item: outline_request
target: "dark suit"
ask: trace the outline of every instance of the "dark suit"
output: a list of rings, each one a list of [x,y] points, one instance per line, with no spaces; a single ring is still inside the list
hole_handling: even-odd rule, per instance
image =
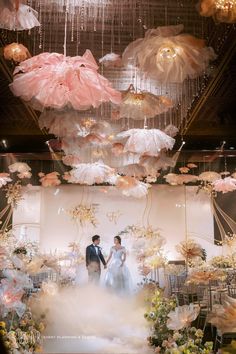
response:
[[[86,266],[88,270],[89,280],[90,281],[98,283],[100,278],[101,272],[101,261],[105,267],[106,263],[101,251],[101,249],[99,246],[94,246],[93,243],[86,248]],[[97,253],[96,251],[96,247],[97,247]]]

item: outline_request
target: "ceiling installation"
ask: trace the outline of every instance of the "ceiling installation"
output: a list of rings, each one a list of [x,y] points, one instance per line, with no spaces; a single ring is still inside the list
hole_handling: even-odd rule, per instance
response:
[[[157,129],[165,133],[166,128],[175,127],[170,135],[177,135],[175,145],[169,143],[156,149],[169,148],[180,149],[182,141],[186,141],[185,148],[190,150],[207,149],[215,149],[226,139],[227,148],[236,146],[235,136],[236,124],[233,115],[234,105],[234,93],[236,88],[235,67],[236,30],[232,13],[226,18],[220,4],[206,12],[205,1],[185,0],[47,0],[29,0],[26,5],[22,3],[17,11],[28,11],[27,6],[32,8],[28,24],[13,23],[11,30],[1,28],[1,40],[2,54],[0,58],[0,97],[1,101],[0,118],[0,139],[7,142],[7,147],[1,142],[1,152],[41,152],[48,151],[45,141],[58,137],[60,141],[58,151],[64,145],[67,154],[75,152],[75,135],[94,141],[98,138],[93,136],[107,128],[107,137],[127,132],[132,137],[135,129],[143,129],[145,135]],[[20,51],[24,58],[39,56],[42,60],[41,65],[45,65],[47,58],[41,53],[55,53],[51,61],[61,61],[60,65],[66,65],[64,58],[86,57],[87,63],[77,63],[81,75],[75,85],[76,89],[81,80],[87,84],[86,89],[90,90],[91,86],[85,76],[90,74],[87,69],[92,65],[93,79],[97,78],[102,83],[98,90],[101,94],[94,100],[94,96],[80,104],[81,94],[76,100],[73,92],[70,99],[63,103],[60,94],[55,102],[55,92],[49,88],[53,78],[58,85],[59,76],[49,76],[42,91],[42,71],[33,71],[31,77],[20,58],[8,58],[14,48],[8,48],[4,58],[4,48],[11,43],[18,43],[24,46]],[[30,84],[34,76],[33,87],[44,95],[41,101],[33,93]],[[91,131],[89,126],[93,121],[100,124]],[[122,96],[122,104],[119,106],[119,91]],[[45,66],[44,74],[47,75],[51,62],[49,67]],[[109,88],[105,98],[103,90]],[[71,147],[67,147],[69,139]]]

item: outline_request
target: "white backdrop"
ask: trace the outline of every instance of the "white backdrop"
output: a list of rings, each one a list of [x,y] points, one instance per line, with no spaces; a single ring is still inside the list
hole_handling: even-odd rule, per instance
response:
[[[91,236],[95,234],[101,235],[101,245],[106,254],[109,250],[115,235],[129,225],[138,224],[145,227],[148,223],[161,231],[167,242],[165,248],[168,259],[173,260],[179,258],[174,246],[186,238],[186,232],[189,237],[196,238],[206,250],[210,257],[220,252],[219,247],[213,245],[213,217],[211,212],[209,196],[202,192],[196,195],[196,187],[156,185],[151,188],[148,198],[138,199],[123,196],[113,187],[84,187],[76,185],[64,185],[56,188],[33,187],[25,190],[23,199],[13,215],[13,223],[18,237],[25,237],[39,240],[41,249],[47,252],[58,250],[66,250],[69,242],[76,241],[81,241],[83,248],[91,242]],[[72,220],[67,210],[81,204],[87,205],[92,203],[97,204],[97,215],[98,223],[97,227],[90,226],[82,228]],[[116,223],[108,218],[107,213],[118,212],[121,214]],[[128,240],[124,239],[123,244],[129,249],[130,245]]]

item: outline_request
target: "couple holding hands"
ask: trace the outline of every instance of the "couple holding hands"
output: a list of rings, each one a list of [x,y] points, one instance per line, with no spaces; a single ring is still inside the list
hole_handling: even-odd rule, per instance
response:
[[[132,283],[130,273],[125,263],[126,261],[126,249],[122,245],[120,236],[114,236],[114,245],[111,247],[109,256],[106,261],[103,255],[101,247],[99,246],[100,242],[100,236],[95,234],[92,238],[92,244],[86,248],[86,266],[88,271],[89,281],[99,285],[101,273],[101,262],[104,266],[104,269],[107,269],[105,276],[104,285],[108,288],[115,291],[117,293],[127,294],[131,292],[132,287]]]

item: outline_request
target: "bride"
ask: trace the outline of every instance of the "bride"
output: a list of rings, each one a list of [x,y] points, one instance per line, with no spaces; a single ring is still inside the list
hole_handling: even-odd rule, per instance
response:
[[[125,264],[126,258],[126,249],[121,244],[121,240],[120,236],[114,236],[114,245],[115,246],[111,247],[110,254],[107,260],[106,265],[111,261],[110,265],[108,266],[108,270],[105,277],[105,286],[113,290],[117,293],[123,294],[127,294],[131,293],[132,286],[132,282],[129,270]]]

